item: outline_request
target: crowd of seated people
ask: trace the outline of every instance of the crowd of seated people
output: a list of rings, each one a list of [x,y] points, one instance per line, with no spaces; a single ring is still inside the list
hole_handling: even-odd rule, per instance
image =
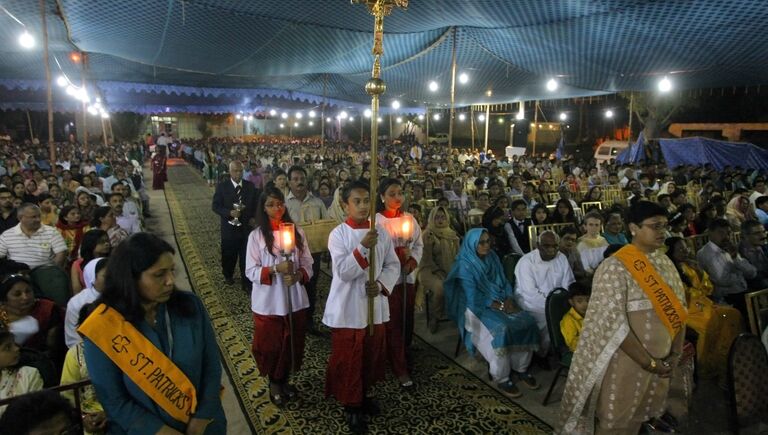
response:
[[[535,389],[539,385],[529,369],[532,360],[546,360],[549,342],[543,313],[546,297],[555,287],[574,288],[574,309],[589,293],[590,279],[608,247],[627,244],[630,239],[622,214],[630,204],[642,200],[657,202],[670,212],[670,222],[680,215],[680,234],[683,245],[670,238],[668,255],[673,259],[689,291],[688,309],[702,307],[703,315],[688,317],[704,375],[722,376],[724,367],[722,351],[745,325],[744,293],[767,288],[765,218],[766,214],[765,175],[755,170],[730,167],[717,171],[709,165],[669,169],[662,163],[620,165],[610,162],[598,168],[593,161],[556,160],[546,156],[495,157],[481,152],[425,145],[419,149],[420,160],[413,159],[412,144],[383,143],[380,149],[380,174],[400,181],[405,198],[401,208],[411,213],[422,228],[426,254],[416,271],[423,297],[431,298],[429,331],[436,332],[442,316],[478,325],[477,334],[464,336],[464,345],[490,358],[503,348],[510,350],[508,360],[492,362],[493,376],[501,390],[514,398],[520,395],[516,382]],[[130,234],[142,231],[149,208],[140,168],[151,155],[148,147],[141,143],[94,147],[87,155],[75,144],[59,144],[59,159],[53,165],[45,159],[46,149],[28,144],[3,144],[0,173],[0,268],[7,276],[0,287],[2,318],[24,357],[24,347],[38,352],[33,358],[48,358],[58,376],[77,359],[77,333],[72,334],[76,308],[95,299],[99,291],[100,260]],[[190,162],[212,186],[233,159],[244,163],[243,177],[261,189],[270,182],[288,196],[291,190],[286,172],[295,165],[305,168],[307,189],[323,203],[329,218],[341,223],[346,219],[338,194],[350,181],[370,179],[368,144],[297,139],[271,138],[248,142],[219,139],[179,141],[174,153]],[[37,268],[57,268],[66,275],[73,312],[66,311],[68,300],[55,302],[46,297],[47,289],[33,278]],[[734,333],[713,333],[712,319],[722,310],[732,318]],[[510,255],[520,256],[512,281],[503,270],[503,260]],[[502,323],[509,329],[504,337],[480,334]],[[32,249],[29,239],[40,239],[48,250]],[[462,282],[491,275],[493,283]],[[496,311],[514,316],[512,322],[497,318]],[[19,270],[31,277],[14,277]]]

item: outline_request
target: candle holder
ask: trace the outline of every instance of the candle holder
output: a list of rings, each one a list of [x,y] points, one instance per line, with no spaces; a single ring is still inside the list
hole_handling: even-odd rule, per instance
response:
[[[233,203],[233,209],[239,212],[243,210],[245,208],[245,204],[241,202],[235,202],[237,203]],[[242,224],[238,217],[236,217],[229,221],[229,224],[238,227],[242,226]]]
[[[279,232],[281,251],[285,261],[289,261],[295,248],[295,227],[293,223],[280,223],[278,232]],[[289,333],[289,339],[291,363],[291,373],[295,372],[294,330],[293,315],[293,306],[290,286],[285,286],[286,296],[288,307]],[[295,271],[289,271],[292,273]]]

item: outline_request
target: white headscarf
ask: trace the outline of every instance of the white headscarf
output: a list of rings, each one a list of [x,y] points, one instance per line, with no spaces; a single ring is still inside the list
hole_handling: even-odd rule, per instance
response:
[[[85,288],[92,288],[94,283],[96,279],[96,267],[99,261],[100,260],[106,257],[100,257],[89,261],[83,269],[83,273]]]

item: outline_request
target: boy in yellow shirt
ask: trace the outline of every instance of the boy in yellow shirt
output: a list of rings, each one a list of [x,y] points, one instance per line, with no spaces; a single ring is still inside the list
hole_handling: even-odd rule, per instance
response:
[[[560,321],[560,326],[561,332],[566,344],[571,352],[575,352],[583,326],[583,319],[588,307],[591,289],[585,285],[579,282],[574,282],[568,287],[570,309]]]

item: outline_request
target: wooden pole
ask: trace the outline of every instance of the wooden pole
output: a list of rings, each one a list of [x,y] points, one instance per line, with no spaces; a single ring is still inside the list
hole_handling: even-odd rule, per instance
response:
[[[538,122],[538,118],[539,102],[537,99],[534,104],[534,119],[533,134],[533,138],[532,155],[534,155],[535,157],[536,152],[537,138]]]
[[[490,105],[486,105],[485,128],[484,146],[485,154],[487,155],[488,150],[489,132],[489,126],[491,121],[490,118]]]
[[[448,142],[448,154],[451,155],[453,144],[454,119],[455,117],[455,98],[456,76],[456,50],[457,30],[455,25],[452,30],[452,54],[451,77],[451,91],[450,112]]]
[[[471,131],[471,144],[472,150],[474,153],[475,147],[475,125],[474,106],[470,104]]]
[[[51,75],[49,57],[49,50],[47,24],[46,9],[46,0],[41,0],[39,1],[42,24],[44,52],[44,62],[46,77],[47,93],[46,91],[47,107],[48,135],[49,153],[49,158],[52,165],[54,165],[56,161],[56,149],[54,143],[53,116],[52,99],[52,92]]]
[[[632,128],[633,112],[634,94],[632,90],[630,96],[629,114],[628,129],[629,129],[628,136],[628,144],[631,144],[632,140]]]
[[[26,110],[26,115],[28,122],[29,129],[30,135],[30,140],[33,141],[34,141],[35,137],[34,138],[34,133],[31,121],[29,110]]]
[[[425,122],[426,132],[426,136],[425,145],[429,145],[429,122],[430,118],[429,113],[429,108],[427,105],[426,107]]]
[[[325,109],[326,103],[327,81],[327,75],[325,73],[323,83],[323,101],[321,107],[321,147],[324,146],[325,134]]]

